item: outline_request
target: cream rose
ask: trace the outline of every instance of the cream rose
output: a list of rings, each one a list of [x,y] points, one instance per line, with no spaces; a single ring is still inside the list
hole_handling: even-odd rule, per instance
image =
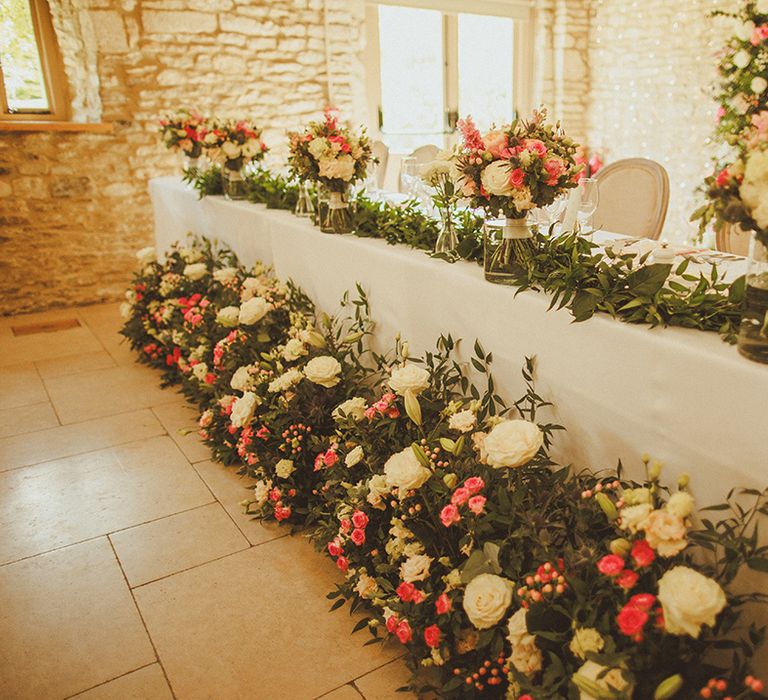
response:
[[[154,247],[149,246],[141,249],[136,252],[136,258],[139,264],[142,268],[156,261],[157,257],[156,251]]]
[[[718,615],[726,605],[726,595],[717,582],[686,566],[676,566],[665,573],[659,581],[657,598],[663,606],[665,630],[671,634],[686,635],[698,638],[702,625],[714,626]]]
[[[510,196],[512,192],[513,188],[509,181],[510,174],[511,170],[509,162],[504,160],[492,161],[482,172],[481,177],[482,184],[486,191],[492,195],[503,196]]]
[[[225,327],[233,327],[238,325],[239,320],[240,308],[236,306],[227,306],[219,310],[216,316],[217,323]]]
[[[511,645],[512,652],[509,658],[517,671],[526,675],[530,675],[542,669],[543,658],[541,651],[537,646],[535,636],[528,632],[526,619],[527,613],[526,608],[521,608],[508,620],[508,639]]]
[[[333,158],[322,158],[319,162],[319,176],[324,178],[333,179],[339,179],[347,182],[351,181],[354,175],[355,162],[351,155],[344,155]]]
[[[337,422],[347,419],[351,419],[358,422],[364,418],[367,403],[363,397],[354,397],[341,403],[333,410],[332,415]]]
[[[259,321],[269,312],[270,308],[269,304],[264,298],[256,296],[246,301],[241,305],[239,315],[239,323],[243,325],[253,325]]]
[[[476,422],[476,417],[475,413],[468,409],[456,413],[450,416],[449,421],[449,429],[458,431],[462,433],[467,433],[474,429]]]
[[[192,263],[185,266],[183,273],[186,277],[194,281],[198,280],[205,276],[208,272],[207,267],[205,263]]]
[[[679,518],[686,518],[692,514],[695,502],[693,496],[689,493],[685,491],[679,491],[671,495],[666,505],[666,510]]]
[[[301,381],[304,376],[301,371],[295,368],[291,368],[268,384],[268,391],[274,393],[285,391]]]
[[[741,198],[749,209],[752,216],[761,228],[768,229],[768,150],[752,151],[747,158],[743,181],[740,187]]]
[[[233,267],[225,267],[214,271],[212,277],[217,281],[221,283],[231,282],[237,278],[237,269]]]
[[[413,364],[406,364],[405,366],[393,370],[388,383],[394,392],[403,397],[408,390],[415,396],[424,391],[429,385],[429,372],[426,370]]]
[[[378,586],[374,578],[364,573],[361,573],[355,586],[354,589],[358,594],[362,598],[370,600],[376,597],[378,593]]]
[[[272,482],[269,480],[259,480],[254,487],[254,496],[257,506],[260,507],[267,503],[269,492],[272,488]]]
[[[471,623],[478,629],[487,629],[498,623],[504,616],[512,601],[512,582],[495,574],[483,573],[472,579],[465,589],[463,601],[463,607]]]
[[[761,76],[757,76],[751,80],[750,88],[755,95],[761,95],[768,87],[768,81]]]
[[[632,696],[633,686],[620,668],[608,668],[592,661],[586,661],[579,669],[574,677],[574,681],[580,690],[580,700],[597,700],[604,697],[609,697],[629,700]],[[597,696],[591,694],[580,685],[577,679],[583,679],[597,691],[601,694]]]
[[[570,651],[576,656],[581,659],[585,659],[587,653],[598,653],[604,648],[605,642],[603,638],[597,630],[593,628],[578,628],[574,630],[574,635],[569,645]]]
[[[295,470],[295,466],[293,461],[288,459],[280,459],[275,466],[275,472],[278,477],[285,479],[289,477]]]
[[[407,559],[401,564],[399,572],[402,580],[411,583],[422,581],[428,577],[431,564],[433,559],[423,554],[415,554]]]
[[[227,158],[231,160],[241,157],[241,149],[240,145],[235,143],[231,141],[225,141],[221,147],[222,151]]]
[[[337,385],[340,380],[341,366],[337,360],[330,356],[321,356],[312,359],[307,363],[304,369],[304,373],[307,379],[314,383],[327,388],[330,388]]]
[[[298,358],[307,354],[307,350],[303,342],[296,338],[291,338],[285,345],[282,352],[282,355],[285,360],[290,362],[298,359]]]
[[[122,302],[119,307],[119,312],[122,319],[127,320],[131,317],[133,309],[132,303],[127,302]]]
[[[662,557],[668,558],[674,556],[684,549],[687,545],[685,524],[679,516],[665,510],[654,510],[649,515],[641,527],[645,531],[647,543]]]
[[[246,392],[243,396],[235,400],[232,406],[232,410],[230,418],[233,426],[238,427],[243,427],[248,425],[252,419],[257,405],[257,396],[252,392]]]
[[[201,362],[194,365],[192,372],[195,377],[198,381],[203,382],[208,374],[208,368],[206,363]]]
[[[345,460],[345,465],[347,468],[351,468],[355,466],[363,460],[364,454],[363,447],[358,445],[354,448],[346,455]]]
[[[308,150],[315,160],[319,161],[329,149],[329,142],[324,137],[318,137],[309,142]]]
[[[496,425],[485,437],[484,444],[487,464],[495,468],[508,467],[519,467],[529,462],[543,445],[544,435],[536,424],[523,420],[504,420]]]
[[[768,0],[756,0],[755,5],[755,11],[759,14],[764,15],[768,14]]]
[[[251,378],[251,369],[254,368],[250,365],[238,367],[231,378],[230,385],[233,390],[244,392],[250,388]]]
[[[751,57],[749,53],[744,50],[739,50],[733,57],[733,64],[738,68],[742,69],[747,67],[751,61]]]
[[[387,485],[390,489],[396,487],[400,488],[400,496],[404,496],[404,491],[420,488],[430,477],[432,472],[421,464],[411,448],[411,446],[391,456],[384,465],[384,473]]]
[[[620,526],[631,533],[634,534],[641,530],[649,515],[652,511],[652,507],[649,502],[626,507],[621,509],[620,514],[621,521]]]
[[[390,489],[387,483],[386,477],[382,474],[376,474],[367,482],[368,492],[366,497],[366,501],[375,508],[384,509],[383,498],[390,493]]]

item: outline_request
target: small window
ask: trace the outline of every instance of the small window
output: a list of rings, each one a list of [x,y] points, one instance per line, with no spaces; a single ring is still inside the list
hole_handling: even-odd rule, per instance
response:
[[[0,120],[65,120],[69,118],[64,78],[58,46],[53,28],[48,2],[44,0],[0,0]]]

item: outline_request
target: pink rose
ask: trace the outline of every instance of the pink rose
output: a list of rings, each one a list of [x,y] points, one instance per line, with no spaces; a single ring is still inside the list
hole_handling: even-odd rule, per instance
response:
[[[436,610],[438,614],[445,614],[449,612],[452,608],[452,604],[451,600],[445,592],[439,595],[435,603]]]
[[[642,568],[650,565],[654,561],[656,554],[645,539],[639,539],[633,545],[631,551],[631,556],[636,566]]]
[[[399,622],[396,616],[393,615],[386,619],[386,627],[389,632],[393,635],[397,627]]]
[[[469,489],[462,487],[458,487],[454,492],[451,498],[451,503],[458,506],[463,504],[467,502],[471,495]]]
[[[535,139],[524,139],[520,146],[520,150],[528,150],[534,153],[542,159],[547,153],[547,149],[545,145],[541,140]]]
[[[486,502],[486,497],[481,495],[477,495],[470,498],[468,502],[468,507],[474,514],[479,515],[483,513]]]
[[[549,158],[544,161],[543,166],[549,177],[546,183],[548,185],[553,186],[557,185],[558,180],[566,171],[565,165],[561,159],[557,158]]]
[[[507,134],[502,131],[489,131],[483,138],[487,150],[496,158],[501,158],[501,152],[508,147]]]
[[[436,648],[440,646],[441,636],[441,631],[437,625],[433,624],[424,630],[424,636],[425,642],[429,648]]]
[[[451,525],[460,521],[460,517],[457,506],[448,503],[442,510],[440,514],[440,520],[445,527],[449,527]]]
[[[358,511],[353,512],[352,519],[352,523],[355,528],[364,529],[366,528],[369,521],[368,516],[362,511]]]
[[[412,602],[415,594],[417,590],[414,584],[407,582],[403,582],[397,587],[396,592],[397,594],[403,602]]]
[[[610,554],[605,556],[598,561],[597,566],[598,570],[605,575],[613,577],[619,575],[624,569],[625,562],[623,558],[617,555]]]
[[[275,502],[279,501],[282,495],[280,490],[276,488],[272,488],[269,492],[268,496],[271,501]]]
[[[757,46],[765,40],[768,36],[768,24],[764,24],[755,27],[750,38],[750,42],[753,46]]]
[[[515,188],[521,188],[524,184],[525,178],[525,174],[522,169],[516,168],[510,173],[509,180],[510,185]]]
[[[365,543],[365,530],[355,528],[350,537],[350,538],[355,545],[360,546]]]
[[[331,467],[337,463],[339,458],[337,453],[332,450],[328,450],[325,454],[323,458],[324,463],[327,467]]]
[[[284,507],[276,506],[274,510],[275,518],[279,521],[285,520],[291,516],[292,512],[290,507]]]
[[[349,562],[347,558],[343,556],[339,556],[336,561],[337,568],[343,572],[347,571],[349,567]]]
[[[470,492],[473,495],[477,493],[484,488],[485,485],[483,479],[480,477],[469,477],[464,483],[464,485]]]
[[[346,518],[342,518],[340,521],[340,528],[342,532],[347,533],[352,529],[352,524],[350,520]]]
[[[338,557],[342,552],[341,542],[338,537],[328,543],[327,547],[329,554],[333,557]]]
[[[411,641],[412,637],[412,632],[410,627],[407,621],[403,620],[397,625],[396,634],[399,640],[402,644],[406,644],[407,642]]]
[[[639,576],[636,572],[625,568],[615,579],[616,584],[627,591],[632,589],[637,583]]]

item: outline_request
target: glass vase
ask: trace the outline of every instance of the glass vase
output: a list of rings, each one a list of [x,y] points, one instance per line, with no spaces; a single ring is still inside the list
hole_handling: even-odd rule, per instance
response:
[[[224,167],[221,172],[224,174],[224,192],[227,199],[234,200],[246,200],[246,186],[242,169],[232,169]]]
[[[350,207],[350,190],[347,186],[342,192],[330,191],[328,194],[328,202],[326,207],[322,207],[320,213],[320,230],[325,233],[344,234],[352,232],[353,228],[352,214]]]
[[[745,305],[740,324],[737,345],[739,352],[744,356],[757,362],[768,363],[768,247],[758,239],[753,231],[750,244],[746,280],[747,284]]]
[[[458,245],[458,240],[453,219],[451,207],[443,207],[438,209],[440,217],[440,231],[436,243],[434,252],[437,254],[449,254],[454,252]]]
[[[185,154],[183,169],[185,174],[190,178],[195,178],[199,174],[200,168],[200,157],[192,157]]]
[[[295,208],[294,209],[294,214],[299,217],[306,218],[314,217],[315,209],[308,183],[305,181],[300,181],[298,188],[298,196]]]
[[[484,271],[486,280],[499,284],[515,285],[515,273],[528,266],[535,251],[535,246],[526,218],[505,218],[496,220],[486,220],[483,227],[484,231]]]

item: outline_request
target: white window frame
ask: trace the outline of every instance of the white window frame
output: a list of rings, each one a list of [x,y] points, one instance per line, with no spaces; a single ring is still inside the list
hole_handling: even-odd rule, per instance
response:
[[[437,10],[443,12],[444,52],[444,114],[458,113],[459,100],[458,51],[458,13],[490,15],[514,19],[513,94],[513,105],[519,114],[527,114],[533,109],[534,53],[536,19],[535,3],[528,0],[368,0],[366,7],[366,43],[364,53],[367,89],[367,105],[369,132],[374,139],[383,139],[380,124],[381,94],[380,52],[378,12],[379,5],[388,5]],[[444,146],[450,145],[455,133],[447,128],[446,123]]]

